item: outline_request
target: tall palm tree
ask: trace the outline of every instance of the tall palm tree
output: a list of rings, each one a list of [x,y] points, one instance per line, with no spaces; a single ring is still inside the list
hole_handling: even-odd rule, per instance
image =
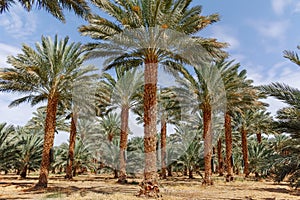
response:
[[[179,102],[177,98],[176,92],[171,88],[165,88],[160,90],[158,94],[158,118],[160,119],[161,129],[161,133],[160,131],[161,137],[160,136],[161,144],[161,177],[166,180],[167,170],[167,124],[178,124],[178,123],[181,119],[181,111]]]
[[[143,83],[142,74],[134,70],[129,71],[121,68],[116,68],[116,81],[110,74],[106,73],[102,74],[103,79],[100,86],[104,86],[100,90],[106,89],[106,94],[108,88],[108,94],[110,97],[110,107],[121,108],[121,124],[120,131],[121,129],[120,137],[120,141],[119,170],[118,183],[127,183],[126,176],[127,178],[126,171],[126,161],[125,154],[127,147],[128,133],[129,129],[128,125],[129,121],[129,113],[132,108],[139,102],[138,96],[143,88]]]
[[[223,111],[226,104],[226,99],[224,86],[218,68],[213,64],[207,64],[207,66],[199,67],[194,67],[193,69],[195,76],[187,71],[183,71],[184,78],[177,78],[178,81],[182,88],[178,88],[178,93],[182,98],[181,102],[194,110],[191,112],[202,111],[203,129],[204,149],[205,171],[204,180],[204,184],[213,184],[211,167],[212,151],[213,133],[216,131],[213,131],[215,125],[217,125],[212,122],[215,122],[214,117],[217,112]]]
[[[77,126],[78,116],[78,112],[77,110],[73,110],[73,111],[71,114],[71,121],[70,130],[69,143],[68,160],[67,159],[66,173],[65,178],[68,179],[72,179],[73,177],[73,167],[74,155],[76,139],[77,131]]]
[[[183,113],[182,113],[179,100],[177,97],[176,91],[171,87],[167,87],[165,88],[161,88],[157,91],[158,111],[157,109],[158,119],[157,123],[160,123],[161,129],[160,129],[161,161],[161,176],[164,180],[166,178],[167,166],[167,126],[168,124],[172,124],[174,125],[179,124]],[[143,102],[141,99],[141,102],[133,109],[134,113],[138,115],[139,116],[135,119],[139,122],[137,123],[142,123],[144,114],[143,111]]]
[[[192,39],[187,37],[193,35],[214,22],[218,21],[218,15],[201,16],[201,6],[189,7],[192,1],[188,0],[156,0],[118,1],[104,0],[100,1],[95,0],[91,1],[99,8],[114,19],[110,20],[96,15],[89,17],[89,25],[83,26],[79,29],[82,34],[90,36],[101,42],[88,44],[86,48],[90,50],[90,57],[104,57],[109,56],[111,58],[106,68],[110,68],[125,63],[130,67],[145,64],[144,75],[145,86],[144,91],[144,123],[145,157],[145,169],[143,185],[140,194],[144,194],[150,196],[158,194],[157,186],[156,149],[156,132],[157,99],[156,95],[157,85],[158,64],[164,64],[172,68],[176,68],[175,63],[182,62],[190,63],[187,58],[182,56],[182,50],[189,50],[193,49],[194,53],[199,52],[199,48],[205,49],[199,57],[204,58],[208,55],[213,56],[222,56],[225,54],[219,49],[225,46],[213,39],[207,39],[196,37]],[[197,48],[192,48],[190,44],[191,41],[196,44]],[[151,192],[148,191],[151,187]]]
[[[30,102],[32,106],[45,101],[47,102],[43,151],[42,161],[41,163],[39,181],[36,185],[37,188],[42,188],[47,187],[50,161],[50,149],[53,147],[54,135],[56,128],[56,117],[58,104],[66,99],[69,100],[72,95],[72,88],[76,87],[76,85],[82,85],[86,79],[90,79],[94,75],[90,73],[95,71],[95,67],[81,67],[84,60],[83,56],[84,52],[81,47],[81,43],[74,43],[68,44],[69,38],[67,37],[59,41],[57,35],[56,35],[53,42],[50,37],[42,37],[42,43],[36,43],[36,50],[24,44],[22,49],[23,53],[16,56],[10,56],[8,59],[8,63],[14,67],[1,69],[0,76],[0,91],[5,92],[15,92],[27,95],[13,101],[9,106],[16,106],[22,103]]]
[[[83,17],[87,17],[90,11],[88,4],[85,0],[74,1],[68,0],[57,0],[53,1],[41,0],[30,0],[32,1],[26,0],[1,0],[0,3],[0,14],[3,13],[8,12],[13,4],[19,3],[23,7],[28,11],[31,11],[34,6],[35,6],[39,9],[44,9],[58,19],[64,22],[65,21],[65,17],[63,13],[63,9],[72,10],[77,15]]]
[[[222,60],[216,63],[216,66],[220,71],[224,86],[226,94],[226,107],[224,115],[225,140],[226,146],[226,167],[227,171],[226,180],[229,181],[233,180],[232,151],[232,118],[236,112],[241,112],[245,107],[249,105],[249,98],[245,98],[246,96],[246,90],[248,89],[248,85],[249,81],[246,78],[246,70],[239,71],[240,64],[233,61],[228,61]]]

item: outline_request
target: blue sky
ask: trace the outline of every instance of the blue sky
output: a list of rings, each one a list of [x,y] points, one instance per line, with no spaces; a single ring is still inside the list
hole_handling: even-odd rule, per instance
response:
[[[254,0],[250,1],[242,0],[194,0],[193,5],[202,5],[203,13],[205,15],[216,13],[220,14],[221,20],[200,33],[201,36],[217,38],[220,41],[229,43],[230,47],[226,50],[230,53],[230,58],[240,62],[243,69],[247,69],[249,78],[253,79],[255,85],[266,84],[277,81],[286,83],[294,87],[300,87],[300,68],[283,57],[283,50],[296,50],[296,46],[300,43],[300,2],[296,0]],[[0,15],[0,67],[7,67],[6,61],[7,55],[15,55],[19,52],[23,43],[33,46],[35,42],[39,42],[42,35],[53,37],[56,33],[61,37],[69,36],[72,41],[85,43],[92,40],[88,37],[80,36],[77,29],[80,25],[87,24],[83,20],[70,13],[66,13],[66,23],[62,23],[44,11],[36,10],[29,13],[18,6],[13,6],[9,13]],[[15,98],[15,95],[0,93],[0,122],[6,122],[14,124],[23,125],[30,119],[32,111],[36,109],[25,104],[15,108],[8,108],[9,102]],[[283,105],[276,100],[269,98],[270,109],[274,114],[276,109]]]

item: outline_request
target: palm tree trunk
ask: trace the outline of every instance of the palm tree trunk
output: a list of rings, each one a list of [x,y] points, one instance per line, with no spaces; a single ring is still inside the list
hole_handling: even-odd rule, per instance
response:
[[[225,130],[225,134],[226,152],[226,159],[227,173],[226,180],[229,181],[233,180],[233,174],[232,157],[232,130],[231,121],[231,117],[229,112],[226,112],[225,115],[225,121],[224,126]]]
[[[218,141],[217,147],[218,161],[218,170],[219,176],[223,176],[223,164],[222,149],[222,142],[221,137]]]
[[[212,177],[211,161],[212,157],[212,144],[211,125],[211,121],[212,117],[211,108],[209,107],[204,109],[203,110],[203,116],[204,132],[203,137],[204,135],[204,161],[205,173],[204,177],[203,184],[207,185],[211,185],[213,184]]]
[[[162,170],[161,171],[161,175],[162,179],[166,179],[167,168],[166,159],[166,139],[167,125],[166,121],[162,116],[161,125],[161,166]]]
[[[72,113],[71,124],[70,133],[69,144],[69,148],[68,159],[66,169],[66,174],[65,178],[68,179],[72,179],[73,177],[72,172],[74,157],[74,151],[75,147],[76,137],[77,127],[76,129],[77,121],[77,113],[75,111]]]
[[[39,181],[38,182],[35,186],[35,188],[46,188],[47,186],[48,180],[48,176],[50,164],[50,151],[53,146],[55,133],[56,117],[58,101],[58,96],[57,94],[52,92],[52,95],[49,95],[47,106],[47,110],[45,126],[44,142],[43,146],[42,159],[40,169]]]
[[[193,179],[194,178],[193,175],[193,168],[190,166],[188,170],[189,179]]]
[[[262,137],[261,132],[257,132],[256,134],[258,143],[261,143],[262,141]]]
[[[170,163],[168,167],[167,168],[169,178],[170,177],[172,177],[172,165]]]
[[[247,131],[244,125],[242,127],[241,133],[242,131],[242,151],[243,155],[244,167],[244,171],[245,177],[248,177],[249,173],[249,169],[248,154],[247,136]]]
[[[127,179],[126,170],[126,161],[125,154],[127,147],[128,129],[129,108],[128,106],[122,106],[121,115],[121,126],[120,145],[120,150],[119,163],[120,161],[119,177],[118,182],[121,183],[127,183],[126,177]]]
[[[22,170],[20,174],[21,178],[26,178],[27,174],[28,165],[26,163]]]
[[[144,142],[145,156],[144,179],[141,185],[141,189],[139,195],[142,195],[154,197],[158,197],[159,190],[158,187],[158,179],[156,161],[156,140],[157,140],[156,136],[157,132],[156,128],[157,112],[157,84],[158,66],[157,57],[149,55],[149,58],[146,59],[145,64],[144,78],[145,82],[144,93]]]

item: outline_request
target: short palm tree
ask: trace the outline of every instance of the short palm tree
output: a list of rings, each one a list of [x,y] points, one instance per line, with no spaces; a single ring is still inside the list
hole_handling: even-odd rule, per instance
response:
[[[6,12],[8,12],[13,4],[20,3],[27,11],[31,11],[34,6],[35,6],[40,9],[42,8],[51,14],[55,17],[62,21],[66,21],[63,13],[63,9],[72,10],[76,15],[85,17],[89,14],[90,10],[90,9],[86,1],[82,0],[78,1],[62,0],[55,1],[37,0],[26,1],[16,0],[4,0],[0,1],[0,14]]]
[[[104,0],[100,1],[94,0],[93,3],[99,8],[114,19],[110,20],[97,15],[89,17],[89,25],[83,26],[79,29],[82,34],[90,36],[100,42],[91,43],[86,46],[90,51],[90,57],[104,57],[109,56],[111,59],[106,68],[118,66],[121,64],[130,67],[144,64],[144,79],[145,83],[144,94],[144,126],[145,148],[145,170],[141,193],[148,196],[157,195],[157,189],[156,145],[157,99],[156,95],[157,85],[158,64],[163,64],[168,67],[175,68],[179,66],[174,63],[183,62],[190,62],[182,54],[182,50],[189,50],[194,49],[194,54],[201,49],[206,49],[197,58],[206,58],[205,55],[216,56],[223,56],[224,52],[220,51],[224,44],[217,42],[213,39],[207,39],[196,37],[192,39],[185,36],[190,36],[195,34],[211,23],[218,21],[218,15],[201,16],[201,6],[190,7],[192,1],[188,0],[154,0],[120,1]],[[193,48],[189,45],[191,41],[199,48]],[[188,57],[188,52],[184,54]],[[150,193],[149,188],[153,189]]]
[[[0,126],[0,160],[1,160],[0,164],[0,168],[1,172],[2,170],[6,172],[6,174],[14,162],[15,150],[15,143],[17,136],[15,133],[15,128],[11,125],[7,125],[7,123],[1,123]]]
[[[92,75],[90,74],[95,71],[95,67],[82,67],[84,59],[84,52],[81,47],[81,43],[74,43],[68,44],[70,38],[66,37],[59,41],[57,34],[54,39],[54,41],[49,37],[42,37],[42,43],[36,43],[36,50],[24,44],[22,49],[22,53],[8,58],[8,63],[14,67],[1,69],[0,74],[0,92],[14,92],[27,95],[13,101],[9,106],[16,106],[22,103],[29,102],[33,105],[43,102],[47,102],[43,151],[39,181],[36,185],[37,188],[42,187],[47,187],[48,179],[48,170],[50,163],[50,149],[53,147],[54,135],[56,128],[56,121],[57,107],[60,102],[71,99],[72,93],[72,88],[77,85],[84,84],[81,80],[89,79]]]
[[[28,170],[37,170],[41,161],[42,157],[43,145],[43,135],[39,132],[31,132],[27,129],[23,127],[16,130],[17,134],[18,132],[18,137],[16,147],[16,153],[15,157],[16,161],[16,165],[20,171],[20,175],[22,178],[26,178]]]
[[[189,178],[193,178],[193,172],[195,171],[196,167],[199,163],[200,157],[203,152],[203,147],[200,141],[201,138],[195,129],[189,124],[181,124],[175,128],[176,133],[177,137],[180,140],[176,143],[171,144],[173,145],[177,145],[175,147],[178,152],[180,152],[180,156],[177,162],[177,165],[182,165],[187,169]]]

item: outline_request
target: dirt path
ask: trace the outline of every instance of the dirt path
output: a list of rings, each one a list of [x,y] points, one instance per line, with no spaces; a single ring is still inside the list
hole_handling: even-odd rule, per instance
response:
[[[35,199],[60,199],[75,200],[79,199],[122,200],[127,200],[142,199],[135,196],[139,189],[138,182],[141,180],[135,179],[130,179],[131,184],[123,185],[117,184],[116,180],[103,176],[84,176],[76,177],[74,181],[67,181],[62,178],[64,177],[51,177],[49,181],[49,186],[46,190],[32,191],[30,189],[37,181],[37,177],[31,177],[22,180],[15,176],[6,176],[0,175],[0,200]],[[202,186],[200,178],[191,180],[182,178],[173,178],[165,181],[161,181],[161,187],[162,199],[169,200],[177,200],[181,199],[188,200],[195,199],[193,200],[216,199],[223,200],[227,199],[242,200],[254,200],[258,199],[263,200],[281,200],[300,199],[300,191],[291,190],[286,183],[276,184],[269,182],[237,180],[228,184],[222,180],[215,180],[215,185],[211,186]]]

